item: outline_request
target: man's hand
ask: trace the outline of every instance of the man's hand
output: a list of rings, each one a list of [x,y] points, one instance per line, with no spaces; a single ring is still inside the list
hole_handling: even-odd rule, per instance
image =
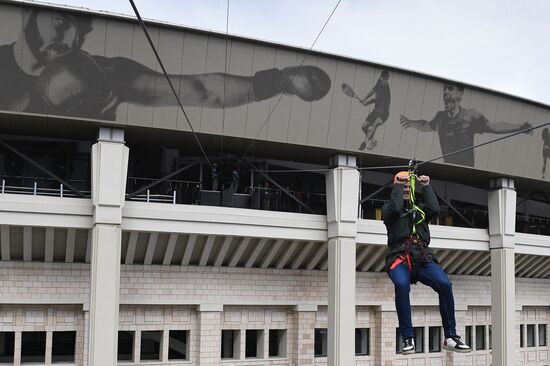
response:
[[[418,177],[418,179],[422,186],[428,186],[430,182],[430,177],[426,175],[422,175]]]
[[[394,183],[401,184],[406,184],[409,180],[409,174],[406,172],[400,172],[395,176]]]

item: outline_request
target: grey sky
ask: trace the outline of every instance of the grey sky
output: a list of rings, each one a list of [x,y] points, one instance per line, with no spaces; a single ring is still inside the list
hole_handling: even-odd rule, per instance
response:
[[[547,18],[550,13],[550,0],[343,0],[314,48],[318,50],[391,65],[461,81],[550,104],[550,71],[546,70],[550,62],[550,23]],[[302,47],[309,48],[338,0],[229,0],[229,33]],[[217,31],[225,32],[227,0],[134,0],[142,17]],[[50,0],[50,2],[133,15],[128,0]]]

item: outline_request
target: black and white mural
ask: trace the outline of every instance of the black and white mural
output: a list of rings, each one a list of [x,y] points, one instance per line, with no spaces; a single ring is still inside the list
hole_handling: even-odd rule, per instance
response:
[[[494,139],[497,135],[521,130],[550,120],[550,108],[498,94],[444,82],[417,74],[390,70],[365,63],[247,39],[226,38],[219,34],[159,25],[148,25],[149,31],[195,131],[208,134],[250,138],[292,144],[410,159],[428,160]],[[190,129],[139,25],[126,19],[28,4],[0,4],[0,112],[38,114],[84,119],[117,125],[127,125],[186,131]],[[549,130],[536,130],[531,134],[521,134],[505,141],[446,157],[443,162],[499,173],[547,180],[546,165],[550,155]]]
[[[107,120],[115,120],[120,104],[124,102],[146,106],[176,105],[176,100],[167,82],[164,75],[129,57],[109,57],[88,52],[82,48],[88,35],[94,31],[94,23],[91,18],[71,13],[53,12],[41,9],[25,9],[22,13],[22,31],[17,40],[0,46],[0,80],[2,84],[0,91],[0,109]],[[316,101],[326,95],[331,85],[330,77],[321,69],[314,66],[273,68],[257,71],[251,76],[220,73],[186,74],[170,74],[171,82],[178,87],[180,99],[184,105],[213,108],[232,107],[247,103],[265,100],[282,93],[296,96],[306,102]],[[149,47],[144,42],[140,47]]]

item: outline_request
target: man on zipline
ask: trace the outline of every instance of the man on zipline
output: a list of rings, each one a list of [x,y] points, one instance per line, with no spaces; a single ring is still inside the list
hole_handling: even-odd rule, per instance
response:
[[[429,248],[430,238],[428,222],[439,214],[439,205],[431,187],[429,176],[423,175],[417,177],[411,172],[403,171],[396,174],[390,199],[382,208],[382,217],[387,228],[388,244],[390,251],[386,258],[386,269],[395,287],[395,303],[398,316],[400,332],[403,340],[403,354],[410,354],[415,352],[410,300],[409,294],[411,285],[419,281],[435,290],[439,296],[439,305],[445,339],[443,345],[443,349],[459,352],[471,352],[470,347],[464,344],[456,333],[455,308],[451,282],[447,275],[439,265],[437,259]],[[415,190],[417,181],[421,186],[421,202],[417,202],[415,198]]]

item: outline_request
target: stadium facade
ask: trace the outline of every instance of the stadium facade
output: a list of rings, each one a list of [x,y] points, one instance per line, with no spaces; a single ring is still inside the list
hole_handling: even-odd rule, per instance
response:
[[[184,108],[180,109],[139,24],[133,18],[27,1],[5,1],[0,4],[0,291],[0,364],[149,365],[547,365],[550,312],[550,211],[546,162],[550,157],[549,130],[540,128],[471,150],[467,148],[550,121],[550,106],[450,80],[353,59],[255,40],[148,21],[149,32]],[[413,286],[411,296],[417,353],[401,355],[392,284],[383,269],[387,238],[379,209],[390,191],[384,188],[396,170],[383,167],[406,165],[411,158],[426,162],[443,155],[447,157],[420,165],[421,173],[429,174],[443,211],[431,224],[432,248],[453,282],[459,332],[474,349],[467,355],[441,350],[442,333],[437,294],[425,286]],[[195,130],[208,158],[201,153],[191,129]]]

